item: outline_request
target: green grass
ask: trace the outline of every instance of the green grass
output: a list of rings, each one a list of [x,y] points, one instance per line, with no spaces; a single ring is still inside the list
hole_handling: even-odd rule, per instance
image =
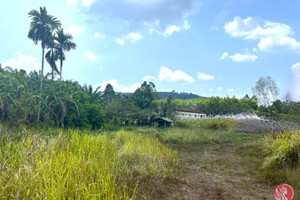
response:
[[[178,120],[175,122],[175,126],[183,128],[197,129],[201,129],[220,130],[234,130],[235,128],[235,124],[233,120],[229,119],[215,118],[217,119],[210,119],[192,120],[190,119]]]
[[[3,130],[2,127],[0,139],[0,195],[2,199],[112,199],[134,199],[138,197],[142,198],[146,194],[151,195],[151,191],[141,184],[142,182],[152,184],[154,183],[149,180],[162,180],[175,177],[176,172],[178,165],[177,153],[169,148],[164,146],[156,139],[126,131],[120,131],[110,135],[90,134],[70,130],[53,134],[49,133],[50,136],[23,131],[18,133],[11,133]]]

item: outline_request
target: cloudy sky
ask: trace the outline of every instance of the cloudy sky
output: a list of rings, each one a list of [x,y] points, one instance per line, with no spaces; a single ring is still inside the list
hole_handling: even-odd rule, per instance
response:
[[[77,45],[77,49],[67,53],[63,69],[63,76],[65,80],[70,79],[104,88],[107,83],[111,83],[116,91],[133,92],[144,80],[154,82],[159,91],[165,91],[192,92],[202,96],[230,96],[234,95],[241,97],[246,94],[252,95],[251,89],[259,77],[271,76],[279,84],[282,100],[288,93],[295,101],[300,99],[300,1],[296,0],[283,1],[279,0],[150,0],[34,0],[21,1],[12,0],[1,2],[0,13],[1,36],[0,61],[3,67],[22,68],[28,71],[41,69],[41,45],[35,45],[27,36],[30,20],[28,12],[41,6],[45,6],[50,14],[54,15],[60,20],[65,31],[72,34]],[[50,67],[46,63],[45,72],[50,71]]]

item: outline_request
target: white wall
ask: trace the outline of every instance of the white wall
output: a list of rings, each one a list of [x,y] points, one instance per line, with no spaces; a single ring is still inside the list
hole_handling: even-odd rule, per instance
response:
[[[179,111],[181,112],[177,112],[176,114],[176,117],[182,119],[201,119],[206,117],[206,114],[195,113],[187,112]]]

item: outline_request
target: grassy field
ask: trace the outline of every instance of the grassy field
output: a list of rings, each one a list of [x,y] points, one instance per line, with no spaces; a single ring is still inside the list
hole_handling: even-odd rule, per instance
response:
[[[300,196],[299,191],[300,170],[299,165],[300,133],[295,131],[275,134],[252,134],[235,132],[236,125],[233,120],[215,120],[191,121],[180,121],[174,128],[125,127],[125,129],[113,132],[107,132],[83,130],[61,130],[55,129],[37,130],[28,130],[24,129],[14,130],[0,127],[0,169],[0,197],[6,199],[153,199],[274,199],[274,188],[281,183],[288,183],[294,187],[296,198]]]
[[[177,153],[169,148],[163,145],[156,139],[131,132],[121,131],[108,135],[81,133],[78,131],[62,131],[58,133],[49,133],[50,137],[44,134],[23,131],[18,133],[12,133],[2,130],[0,141],[0,167],[1,171],[0,178],[0,195],[2,199],[113,199],[127,199],[144,198],[145,195],[154,196],[151,186],[157,180],[163,180],[174,177],[178,166],[178,160]],[[148,183],[149,189],[143,185]]]

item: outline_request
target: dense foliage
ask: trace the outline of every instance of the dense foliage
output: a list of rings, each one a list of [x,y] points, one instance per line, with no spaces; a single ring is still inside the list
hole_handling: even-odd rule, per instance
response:
[[[43,89],[41,92],[39,86],[41,79],[37,72],[32,72],[28,74],[23,70],[17,71],[7,67],[3,69],[0,67],[0,121],[14,124],[22,124],[29,125],[42,123],[49,126],[86,128],[97,129],[103,127],[107,129],[116,129],[121,126],[132,125],[150,125],[156,117],[163,117],[174,118],[176,109],[180,108],[193,109],[205,112],[209,115],[220,115],[255,112],[260,114],[278,119],[299,119],[300,113],[300,104],[295,102],[286,101],[282,102],[278,100],[268,107],[258,106],[255,96],[249,99],[248,95],[241,99],[233,97],[217,97],[193,99],[186,100],[174,99],[169,95],[167,99],[157,100],[156,88],[154,84],[145,82],[130,97],[121,95],[115,92],[109,83],[102,93],[98,87],[94,90],[92,86],[85,85],[81,86],[78,82],[53,80],[47,78],[43,78]],[[40,103],[40,120],[37,115]]]

